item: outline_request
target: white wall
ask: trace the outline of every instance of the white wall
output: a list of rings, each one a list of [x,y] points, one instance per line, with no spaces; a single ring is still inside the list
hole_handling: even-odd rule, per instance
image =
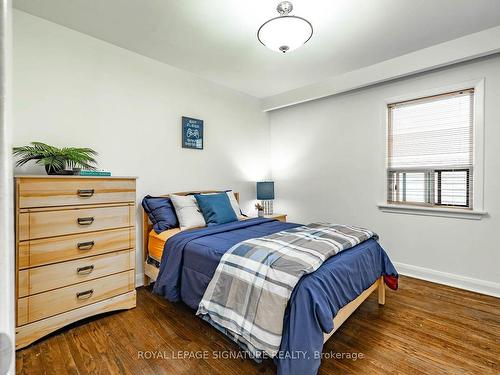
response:
[[[60,146],[87,146],[99,151],[99,166],[112,171],[114,175],[137,176],[137,196],[138,206],[143,195],[200,189],[220,189],[231,188],[241,193],[243,209],[248,211],[255,196],[255,181],[266,176],[269,156],[269,131],[267,114],[262,113],[257,99],[204,80],[186,72],[19,11],[14,11],[14,109],[14,145],[24,145],[31,141],[41,141]],[[205,149],[201,151],[181,149],[181,119],[183,115],[203,119],[205,126]],[[138,249],[140,249],[140,221],[138,216]],[[31,167],[16,172],[34,172]],[[138,273],[142,272],[142,266],[138,260]]]
[[[188,73],[19,11],[14,11],[14,145],[23,145],[36,139],[57,145],[89,146],[99,151],[99,167],[110,169],[114,175],[138,175],[138,204],[143,195],[194,189],[232,188],[242,193],[243,207],[249,211],[254,194],[254,181],[266,177],[270,145],[271,160],[278,198],[274,210],[287,212],[291,220],[302,222],[321,220],[361,225],[372,228],[380,234],[382,243],[402,272],[489,293],[500,293],[500,253],[494,235],[500,228],[500,61],[498,55],[434,72],[271,112],[271,142],[267,115],[260,112],[258,100],[196,77]],[[384,127],[381,121],[381,107],[384,99],[474,79],[486,77],[486,121],[484,206],[491,216],[479,221],[382,213],[375,205],[384,200]],[[205,151],[181,149],[180,121],[182,114],[205,120]],[[140,245],[140,225],[138,221],[138,250]],[[33,172],[31,167],[17,172]],[[138,260],[138,270],[142,273],[142,266]]]
[[[494,56],[410,78],[273,111],[270,116],[272,173],[276,184],[277,199],[275,206],[276,211],[286,211],[291,221],[306,222],[321,220],[365,226],[373,229],[380,235],[382,244],[402,272],[487,293],[500,295],[500,247],[497,236],[500,227],[500,55]],[[484,208],[490,216],[479,221],[471,220],[383,213],[375,205],[385,201],[385,127],[382,117],[384,99],[475,79],[485,77],[485,165]]]

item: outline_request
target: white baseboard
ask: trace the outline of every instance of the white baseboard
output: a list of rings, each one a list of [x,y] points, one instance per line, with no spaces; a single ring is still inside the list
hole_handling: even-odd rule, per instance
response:
[[[392,262],[400,274],[424,280],[446,285],[500,298],[500,283],[492,282],[458,275],[430,269],[407,264],[396,262]]]
[[[135,284],[136,288],[144,285],[144,274],[142,273],[137,273],[135,277]]]

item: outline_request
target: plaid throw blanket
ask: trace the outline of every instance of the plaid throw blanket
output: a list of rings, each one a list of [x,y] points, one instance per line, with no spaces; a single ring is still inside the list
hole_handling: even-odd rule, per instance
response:
[[[227,334],[234,340],[245,347],[258,357],[265,353],[272,357],[276,356],[280,347],[285,309],[294,287],[302,276],[313,272],[319,268],[325,260],[372,237],[378,238],[376,234],[368,230],[351,226],[322,223],[314,223],[259,238],[250,239],[237,244],[223,255],[212,279],[199,305],[197,314]]]

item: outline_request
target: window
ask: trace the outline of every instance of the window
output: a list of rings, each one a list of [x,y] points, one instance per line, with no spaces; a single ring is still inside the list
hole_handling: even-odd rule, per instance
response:
[[[473,138],[474,116],[474,88],[406,101],[388,104],[388,149],[387,172],[387,202],[393,204],[402,204],[469,209],[473,209]]]

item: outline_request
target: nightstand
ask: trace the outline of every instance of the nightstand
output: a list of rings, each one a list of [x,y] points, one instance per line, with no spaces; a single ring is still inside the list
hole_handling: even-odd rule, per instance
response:
[[[275,219],[279,221],[286,222],[287,220],[287,215],[285,214],[279,213],[275,213],[271,215],[264,215],[264,218],[270,218]]]

